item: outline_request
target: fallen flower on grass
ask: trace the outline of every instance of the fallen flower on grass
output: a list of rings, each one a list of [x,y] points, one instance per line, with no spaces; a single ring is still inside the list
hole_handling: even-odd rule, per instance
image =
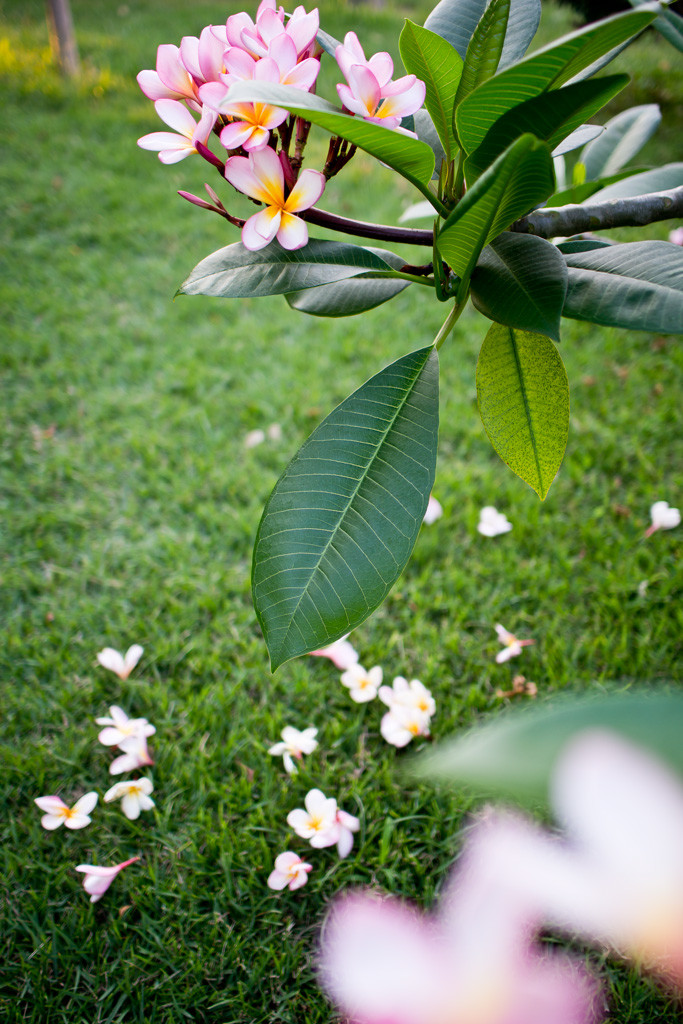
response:
[[[83,883],[85,891],[90,894],[90,902],[95,903],[104,895],[114,879],[124,868],[141,859],[138,855],[128,860],[111,867],[106,867],[84,864],[76,866],[75,870],[86,874]]]
[[[104,796],[104,801],[108,803],[121,798],[123,814],[130,820],[136,820],[140,815],[141,811],[153,809],[155,805],[149,794],[153,791],[153,783],[149,778],[144,777],[130,781],[120,781],[110,788]]]
[[[681,521],[681,515],[678,508],[670,507],[666,501],[658,501],[653,504],[650,509],[651,519],[651,525],[645,532],[645,537],[649,537],[655,532],[661,529],[672,529],[678,526]]]
[[[340,809],[337,810],[336,820],[339,832],[338,836],[337,845],[338,854],[342,859],[348,856],[353,846],[353,834],[360,829],[360,822],[358,818]]]
[[[81,829],[91,823],[90,815],[98,801],[98,794],[93,791],[85,794],[70,808],[56,795],[45,796],[34,799],[35,804],[42,810],[46,812],[41,819],[41,826],[48,830],[54,830],[63,824],[70,829]]]
[[[430,715],[416,708],[398,705],[394,705],[382,718],[380,726],[381,735],[389,743],[399,748],[406,746],[413,739],[419,736],[429,736]]]
[[[147,746],[146,737],[142,736],[131,736],[120,742],[119,747],[124,753],[112,761],[109,770],[110,775],[115,775],[136,770],[141,767],[150,766],[154,764]]]
[[[511,698],[523,695],[531,697],[536,697],[538,692],[537,685],[533,682],[527,682],[526,678],[522,675],[516,675],[513,680],[511,689],[505,691],[498,688],[495,692],[495,696],[499,698]]]
[[[492,506],[486,506],[481,509],[480,516],[477,528],[479,533],[488,537],[494,537],[508,532],[512,529],[512,525],[503,513],[498,512],[496,508]]]
[[[329,658],[338,669],[345,670],[358,662],[359,656],[351,644],[347,639],[348,633],[346,635],[333,643],[323,648],[309,652],[312,656]]]
[[[399,676],[394,679],[392,687],[386,686],[380,687],[379,696],[382,701],[390,710],[399,707],[414,709],[431,717],[436,712],[436,705],[431,693],[420,680],[414,679],[409,682],[403,677]]]
[[[135,644],[128,649],[125,655],[121,655],[117,650],[107,647],[97,653],[97,661],[103,667],[110,670],[119,676],[122,680],[126,680],[141,658],[144,649],[139,645]]]
[[[275,756],[282,756],[285,770],[289,774],[297,774],[297,768],[293,759],[302,760],[302,756],[313,752],[318,745],[316,738],[318,729],[311,727],[301,731],[291,726],[285,726],[281,732],[282,740],[269,748],[268,753]]]
[[[425,513],[423,518],[423,522],[428,525],[432,524],[440,518],[443,514],[443,508],[439,501],[432,495],[430,495]]]
[[[500,624],[496,624],[495,628],[499,641],[503,646],[502,650],[498,652],[495,659],[497,663],[501,664],[507,661],[511,658],[521,654],[523,647],[535,644],[534,639],[519,639],[513,634],[509,632]]]
[[[276,858],[274,868],[267,880],[268,887],[274,890],[281,890],[287,887],[292,891],[306,885],[308,874],[312,869],[312,865],[303,861],[298,855],[290,851],[285,851]]]
[[[306,810],[296,809],[290,812],[287,817],[287,822],[301,838],[308,839],[313,848],[322,848],[334,845],[339,841],[339,826],[337,820],[337,801],[333,798],[326,798],[320,789],[315,788],[309,791],[304,800]]]
[[[383,678],[383,671],[378,665],[366,671],[360,664],[354,663],[341,676],[341,683],[349,689],[349,694],[352,700],[357,703],[363,703],[371,701],[376,697]]]
[[[155,734],[156,730],[145,718],[132,719],[119,707],[114,705],[109,708],[110,717],[95,718],[95,723],[106,727],[98,735],[99,742],[106,746],[118,745],[123,741],[129,738],[138,736],[147,737]]]
[[[264,442],[266,437],[265,432],[259,428],[248,432],[244,438],[244,448],[249,449],[253,448]]]

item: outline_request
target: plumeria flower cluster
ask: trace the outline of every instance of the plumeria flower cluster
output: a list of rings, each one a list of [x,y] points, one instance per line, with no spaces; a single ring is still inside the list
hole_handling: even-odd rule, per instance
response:
[[[307,840],[314,850],[335,846],[341,859],[347,857],[352,850],[355,833],[360,829],[360,819],[338,807],[336,798],[328,797],[319,789],[315,788],[306,793],[304,808],[297,808],[288,813],[287,822],[297,836]],[[293,891],[304,885],[313,866],[291,851],[287,850],[276,857],[274,867],[266,882],[271,889],[281,890],[287,887]]]
[[[137,77],[143,93],[154,102],[157,114],[172,131],[153,132],[137,140],[141,148],[158,152],[160,161],[170,165],[198,152],[239,191],[264,207],[245,222],[228,214],[215,192],[206,185],[212,203],[186,192],[179,193],[197,206],[214,211],[241,228],[243,246],[255,252],[275,239],[287,250],[299,249],[308,242],[307,226],[299,215],[318,203],[327,182],[353,155],[356,148],[333,136],[324,170],[302,169],[303,154],[311,124],[270,103],[236,99],[230,94],[234,84],[249,82],[288,86],[308,93],[315,89],[323,50],[318,44],[319,14],[298,5],[289,18],[275,0],[261,0],[254,20],[246,11],[229,16],[225,24],[205,26],[198,37],[184,36],[179,46],[164,43],[158,47],[156,69],[141,71]],[[425,85],[412,74],[393,80],[393,61],[388,53],[378,53],[367,59],[357,36],[351,31],[335,51],[337,64],[347,82],[336,87],[345,112],[396,131],[402,131],[401,119],[416,112],[424,103]],[[226,154],[218,156],[208,146],[211,136],[217,136]]]

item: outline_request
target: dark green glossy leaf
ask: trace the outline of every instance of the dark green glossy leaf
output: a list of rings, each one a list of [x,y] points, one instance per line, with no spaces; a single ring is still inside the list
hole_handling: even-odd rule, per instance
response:
[[[603,325],[674,334],[683,333],[683,248],[665,241],[644,241],[611,245],[589,252],[565,254],[568,270],[568,286],[563,315]]]
[[[336,242],[312,239],[301,249],[286,251],[276,240],[257,253],[247,249],[240,243],[234,243],[215,252],[200,262],[179,289],[179,293],[190,295],[205,295],[230,298],[257,297],[289,292],[293,290],[323,285],[370,271],[387,271],[391,269],[389,260],[398,258],[388,252],[385,259],[380,254],[382,250]]]
[[[599,201],[643,195],[653,192],[671,189],[683,185],[683,162],[665,164],[657,168],[637,174],[627,176],[615,183],[607,186],[594,194],[594,201]]]
[[[618,173],[630,159],[636,155],[657,129],[661,121],[661,112],[658,104],[646,104],[623,111],[608,121],[605,126],[605,131],[585,147],[579,158],[585,169],[586,180],[592,181]]]
[[[491,0],[483,14],[468,45],[463,71],[455,100],[455,107],[472,91],[495,74],[500,61],[507,28],[510,9],[510,0]]]
[[[331,413],[304,444],[274,488],[263,513],[255,544],[252,583],[254,603],[274,669],[291,658],[328,644],[360,624],[383,601],[406,564],[417,537],[434,480],[438,431],[438,356],[433,346],[402,357],[372,378]]]
[[[486,8],[488,0],[441,0],[425,21],[425,27],[442,36],[451,43],[464,59],[471,38]],[[524,55],[534,36],[540,20],[541,6],[540,0],[512,0],[505,43],[500,64],[505,67],[516,62]]]
[[[580,732],[596,729],[615,731],[627,740],[644,747],[665,760],[679,773],[683,772],[683,696],[679,693],[631,693],[585,698],[569,697],[541,706],[497,716],[487,724],[446,742],[416,763],[416,770],[420,777],[443,781],[454,786],[467,786],[479,795],[506,796],[520,802],[547,802],[548,784],[555,764],[565,745]]]
[[[409,286],[410,282],[396,279],[368,278],[361,276],[319,287],[288,293],[285,297],[291,307],[307,314],[324,317],[343,317],[355,315],[374,308],[390,300]]]
[[[493,324],[484,341],[479,357],[476,375],[478,402],[483,424],[495,451],[512,470],[544,499],[561,464],[567,442],[569,418],[569,388],[565,368],[554,344],[543,335],[519,331],[499,324]]]
[[[560,321],[567,288],[567,269],[563,257],[552,243],[532,235],[503,232],[482,251],[471,279],[472,300],[477,309],[491,320],[522,330],[544,334],[559,342]]]
[[[401,56],[407,72],[415,75],[425,83],[426,89],[425,106],[431,117],[448,160],[452,159],[457,147],[453,132],[453,113],[455,96],[462,72],[463,62],[457,51],[445,40],[437,34],[406,20],[399,41]]]
[[[545,200],[554,189],[554,174],[548,146],[528,134],[509,147],[466,193],[464,197],[445,222],[437,240],[440,253],[457,275],[464,279],[469,277],[483,248],[514,221]]]
[[[580,252],[584,252],[607,247],[616,244],[610,239],[597,236],[589,238],[582,238],[572,239],[562,242],[557,245],[557,249],[564,254],[571,254]]]

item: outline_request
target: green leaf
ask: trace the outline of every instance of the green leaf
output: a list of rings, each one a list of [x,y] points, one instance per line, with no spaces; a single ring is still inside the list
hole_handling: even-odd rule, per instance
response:
[[[544,499],[560,467],[566,446],[569,420],[569,389],[566,371],[556,348],[547,337],[493,323],[484,341],[477,364],[476,379],[479,408],[484,426],[495,451],[512,470]]]
[[[287,302],[294,309],[311,315],[325,317],[343,317],[355,315],[374,308],[390,300],[409,286],[410,282],[396,279],[367,278],[360,276],[318,287],[292,292],[285,296]]]
[[[567,268],[562,255],[553,244],[536,236],[504,232],[482,251],[471,279],[472,300],[477,309],[490,319],[521,330],[539,333],[559,341],[560,322],[567,286]]]
[[[413,118],[414,124],[414,129],[419,139],[429,145],[434,154],[435,162],[435,169],[433,173],[433,179],[438,179],[442,162],[446,159],[446,155],[432,119],[427,110],[423,108],[416,112]],[[434,206],[430,200],[429,204],[432,218],[434,216]]]
[[[323,285],[370,271],[386,272],[392,269],[392,262],[401,258],[384,250],[337,242],[312,239],[302,248],[291,251],[285,250],[275,240],[263,249],[255,252],[247,249],[241,243],[234,243],[215,252],[200,262],[179,289],[180,294],[233,298],[258,297]]]
[[[654,23],[654,27],[666,38],[668,42],[683,53],[683,18],[674,11],[664,10]],[[632,6],[637,7],[641,6],[644,0],[629,0]]]
[[[596,202],[606,200],[644,195],[654,192],[676,188],[683,185],[683,162],[674,162],[637,174],[630,175],[596,192],[593,197]]]
[[[461,144],[469,154],[481,144],[492,125],[510,109],[548,90],[557,89],[569,81],[582,70],[620,43],[635,35],[652,22],[659,8],[657,3],[649,3],[637,11],[629,11],[583,28],[542,49],[485,82],[471,93],[459,106],[456,113],[457,131]]]
[[[255,543],[252,582],[254,603],[274,669],[291,658],[330,643],[365,620],[384,599],[406,565],[419,531],[435,475],[438,428],[438,355],[432,346],[402,357],[376,375],[334,410],[303,445],[276,485],[265,508]]]
[[[429,198],[434,198],[427,188],[434,169],[434,153],[425,143],[382,126],[359,118],[344,114],[324,99],[295,87],[258,81],[240,81],[230,86],[229,95],[230,102],[266,102],[288,110],[333,134],[346,139],[394,169],[417,187]]]
[[[586,178],[593,181],[617,173],[632,157],[636,155],[657,129],[661,121],[661,112],[658,104],[647,104],[628,109],[615,116],[606,123],[604,132],[584,148],[579,158],[585,167]]]
[[[316,36],[316,40],[324,51],[333,58],[335,58],[336,49],[341,45],[341,42],[320,28]]]
[[[626,169],[606,178],[580,184],[574,184],[553,194],[548,200],[547,207],[557,207],[570,204],[582,204],[590,197],[609,185],[639,173],[638,168]],[[577,164],[575,168],[581,165]]]
[[[588,118],[592,116],[624,88],[629,82],[628,75],[615,75],[580,82],[541,94],[516,106],[501,116],[492,126],[479,146],[468,158],[465,164],[465,175],[469,183],[487,167],[517,138],[527,132],[548,143],[552,150]]]
[[[437,246],[442,256],[457,275],[464,279],[469,277],[483,248],[514,221],[545,200],[554,189],[554,174],[548,145],[526,134],[514,143],[488,168],[468,191],[455,209],[446,220],[437,238]]]
[[[407,72],[415,75],[425,83],[426,89],[425,106],[431,117],[448,160],[452,159],[457,147],[453,132],[453,113],[455,96],[462,72],[463,62],[457,51],[442,37],[406,19],[399,41],[401,57]]]
[[[683,332],[683,248],[665,241],[645,241],[641,242],[616,244],[585,252],[565,254],[568,270],[568,289],[563,312],[564,316],[608,326],[675,334]]]
[[[604,132],[603,126],[591,124],[585,124],[579,126],[566,137],[553,149],[552,154],[553,158],[566,154],[584,145]]]
[[[611,239],[595,236],[589,238],[582,238],[570,239],[558,244],[557,248],[561,253],[570,254],[608,247],[615,244]]]
[[[644,747],[665,760],[678,772],[683,772],[683,696],[679,693],[632,693],[584,698],[568,697],[540,707],[530,708],[497,716],[487,724],[446,742],[417,762],[416,771],[419,776],[469,788],[479,795],[505,796],[524,803],[547,802],[549,781],[555,764],[565,745],[577,734],[590,729],[613,730],[629,741]]]
[[[468,45],[485,11],[488,0],[441,0],[425,21],[425,27],[440,35],[451,43],[464,59]],[[540,20],[541,10],[541,0],[511,0],[506,39],[501,59],[501,67],[505,67],[516,62],[524,55],[536,32]]]
[[[455,108],[459,105],[465,97],[477,87],[494,75],[500,62],[510,11],[510,0],[491,0],[480,20],[468,45],[463,71],[455,99]]]

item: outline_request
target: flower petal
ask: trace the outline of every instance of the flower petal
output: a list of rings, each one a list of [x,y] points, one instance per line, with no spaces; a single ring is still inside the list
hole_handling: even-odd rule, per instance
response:
[[[323,174],[311,169],[307,169],[302,172],[287,199],[284,208],[289,213],[296,213],[307,209],[314,205],[320,198],[324,190],[326,182]]]

